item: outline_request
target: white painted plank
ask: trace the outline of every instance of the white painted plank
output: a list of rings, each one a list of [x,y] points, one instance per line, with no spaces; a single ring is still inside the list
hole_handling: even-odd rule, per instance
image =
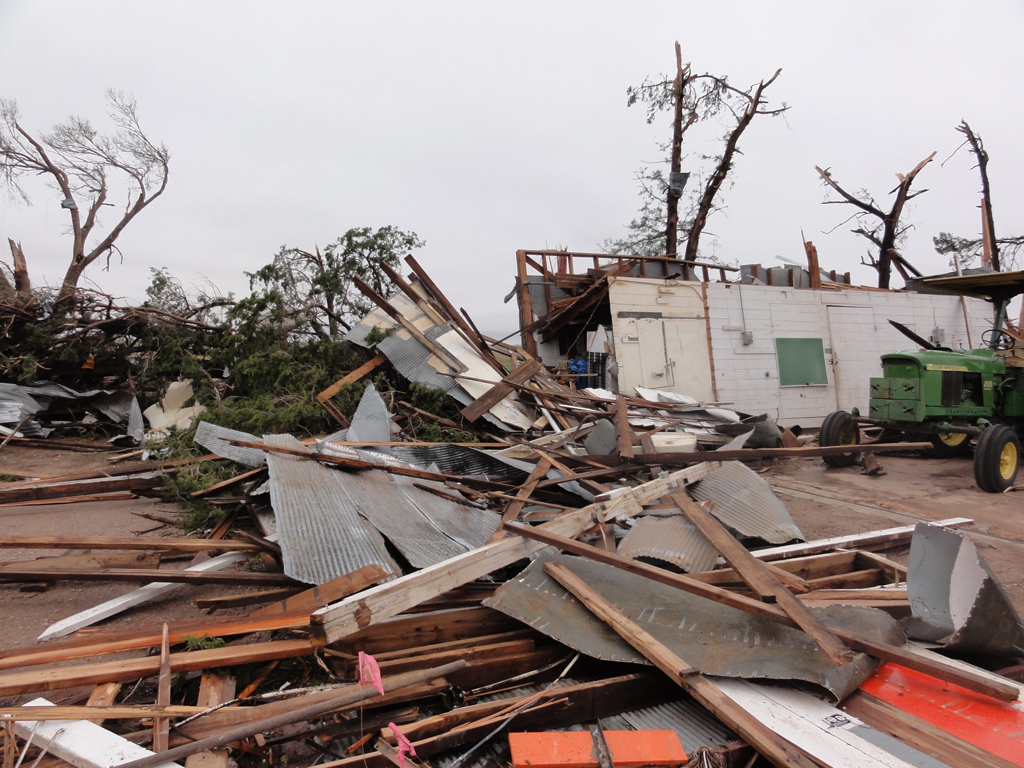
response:
[[[794,689],[760,686],[744,680],[715,678],[715,682],[724,693],[778,734],[794,744],[808,755],[829,768],[941,768],[944,764],[922,753],[917,753],[915,762],[907,762],[870,741],[857,735],[856,730],[874,730],[851,716],[806,693]],[[901,752],[917,752],[900,744]]]
[[[41,721],[32,724],[14,723],[17,736],[27,740],[32,732],[32,743],[39,747],[49,744],[47,754],[53,755],[79,768],[111,768],[124,762],[150,756],[155,754],[96,724],[86,720],[73,721]],[[45,698],[38,698],[28,702],[25,706],[55,706]],[[159,763],[155,768],[181,768],[176,762]]]
[[[123,611],[186,585],[182,583],[155,582],[148,584],[122,596],[110,600],[57,622],[46,629],[36,640],[43,641],[65,636],[81,628],[115,615]],[[250,557],[252,553],[228,552],[184,570],[202,572],[222,570]]]

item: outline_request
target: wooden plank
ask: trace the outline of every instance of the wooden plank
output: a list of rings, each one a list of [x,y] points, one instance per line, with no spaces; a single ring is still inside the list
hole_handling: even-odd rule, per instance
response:
[[[131,608],[144,603],[153,598],[180,588],[181,584],[162,581],[148,584],[125,595],[117,597],[68,617],[51,625],[39,636],[38,641],[49,640],[63,636]],[[200,572],[207,572],[227,568],[248,558],[249,554],[241,552],[230,552],[191,566],[185,570]]]
[[[90,695],[86,705],[88,707],[108,707],[113,704],[122,686],[121,682],[114,682],[97,685]],[[76,717],[75,719],[87,719],[97,725],[102,725],[105,718],[86,718]]]
[[[160,487],[163,482],[163,473],[150,472],[122,477],[107,477],[66,482],[29,484],[19,484],[15,487],[0,488],[0,503],[8,503],[103,493],[146,490]]]
[[[29,722],[40,720],[86,720],[93,722],[98,719],[107,720],[123,720],[150,719],[155,717],[186,718],[206,711],[209,707],[199,706],[173,705],[164,707],[153,705],[114,705],[96,706],[66,705],[48,707],[45,712],[40,712],[38,707],[23,705],[0,708],[0,717],[5,719]],[[245,709],[241,707],[229,707],[225,710],[232,712]]]
[[[542,546],[519,537],[513,537],[482,547],[365,591],[320,610],[311,617],[314,632],[328,644],[415,606],[424,601],[510,564],[539,550]],[[671,489],[679,489],[707,475],[709,468],[705,463],[676,472],[624,492],[610,501],[595,503],[541,526],[544,530],[564,536],[579,536],[595,525],[595,516],[605,522],[624,518],[641,511],[643,502],[658,498]]]
[[[161,758],[177,760],[195,753],[223,746],[257,734],[299,721],[311,719],[344,705],[375,698],[380,696],[373,687],[364,685],[352,687],[331,700],[303,707],[296,707],[291,711],[277,717],[250,723],[212,737],[171,749],[154,759],[143,758],[121,763],[119,768],[149,768],[157,764]],[[462,662],[454,662],[443,667],[384,679],[383,684],[385,691],[395,690],[450,673],[461,669],[466,665]]]
[[[543,369],[543,365],[539,361],[530,360],[515,369],[481,396],[460,411],[461,415],[469,421],[475,421],[508,396],[516,391],[515,385],[524,383],[534,375]]]
[[[170,661],[169,636],[168,625],[164,622],[162,630],[162,635],[158,679],[158,691],[156,704],[160,707],[167,707],[170,703],[171,668]],[[169,720],[165,717],[154,717],[152,749],[157,753],[166,751],[168,747],[169,733]]]
[[[280,601],[286,598],[299,594],[302,590],[298,588],[280,588],[258,592],[253,592],[219,596],[208,598],[197,598],[194,602],[197,608],[204,610],[213,610],[226,608],[243,607]]]
[[[90,663],[69,667],[51,668],[9,673],[0,675],[0,696],[5,696],[115,681],[127,681],[155,675],[159,672],[160,657]],[[302,656],[313,652],[314,645],[307,639],[293,639],[197,651],[173,653],[169,656],[171,672],[176,673]]]
[[[845,552],[832,552],[810,555],[783,560],[768,561],[777,569],[786,571],[805,580],[823,577],[849,571],[856,559],[856,553],[851,551]],[[710,584],[722,585],[743,583],[740,578],[733,569],[726,567],[706,572],[687,574],[690,578]],[[758,558],[759,551],[752,551],[751,554]]]
[[[792,627],[798,626],[792,618],[778,607],[722,588],[695,580],[684,574],[676,574],[661,568],[625,558],[545,530],[510,522],[505,527],[523,537],[556,547],[561,550],[589,558],[746,612],[764,618]],[[913,649],[909,646],[899,648],[879,642],[860,634],[833,627],[832,632],[853,650],[866,653],[885,661],[890,661],[948,682],[953,682],[971,690],[1004,701],[1016,701],[1019,694],[1018,688],[987,675],[963,667],[954,661]]]
[[[234,677],[204,671],[201,680],[197,704],[207,708],[217,706],[234,698],[236,682]],[[186,768],[229,768],[229,749],[214,749],[187,756],[185,764]]]
[[[372,358],[344,376],[332,385],[321,392],[315,398],[321,402],[333,398],[345,385],[353,383],[357,381],[387,361],[387,357],[382,353],[379,353]]]
[[[928,757],[922,754],[905,754],[903,759],[883,749],[884,736],[876,733],[873,738],[864,733],[871,727],[849,722],[839,710],[802,691],[781,689],[775,690],[743,680],[728,679],[720,681],[720,686],[726,695],[752,713],[768,727],[796,745],[810,757],[831,768],[919,768]]]
[[[842,709],[878,730],[891,736],[956,768],[1018,768],[1015,764],[963,740],[958,737],[901,710],[862,691],[857,691],[841,704]]]
[[[14,561],[0,564],[0,570],[18,569],[30,565],[45,567],[68,568],[159,568],[162,553],[154,551],[143,552],[123,551],[112,552],[75,555],[41,557],[30,560]]]
[[[252,542],[198,539],[153,536],[145,537],[82,536],[0,535],[0,549],[22,548],[27,549],[78,549],[101,550],[146,550],[182,552],[262,551],[266,548]]]
[[[907,567],[899,564],[881,555],[871,552],[857,551],[857,559],[867,568],[874,567],[879,568],[886,573],[889,578],[895,583],[906,583],[907,577]]]
[[[549,459],[542,456],[531,472],[526,481],[517,492],[515,498],[507,504],[497,529],[488,540],[488,544],[494,543],[506,537],[506,532],[502,526],[503,523],[513,521],[517,519],[524,506],[537,487],[539,482],[545,477],[552,465]]]
[[[426,314],[429,319],[436,325],[443,325],[446,321],[445,317],[431,304],[430,300],[417,292],[407,280],[385,260],[380,260],[380,267],[397,287]]]
[[[35,744],[48,744],[47,753],[80,768],[108,768],[126,761],[140,758],[149,760],[148,765],[160,768],[181,768],[170,761],[110,731],[87,720],[71,721],[39,721],[31,726],[18,721],[13,725],[19,737],[27,740],[31,734]],[[52,709],[47,699],[38,698],[29,703],[34,709]]]
[[[720,691],[718,685],[691,666],[635,623],[626,617],[601,595],[563,565],[555,562],[547,562],[544,570],[562,585],[592,612],[677,684],[681,686],[706,708],[748,742],[762,755],[779,768],[812,768],[816,764]]]
[[[0,582],[41,581],[114,581],[155,582],[195,584],[210,584],[297,585],[302,583],[283,574],[235,571],[227,573],[221,572],[199,572],[188,570],[113,568],[89,569],[70,569],[42,568],[35,567],[9,568],[0,570]]]
[[[808,610],[768,569],[765,564],[758,560],[729,533],[722,524],[684,494],[672,494],[672,499],[687,518],[738,573],[750,589],[763,598],[775,602],[816,642],[835,664],[841,665],[853,660],[853,654],[820,619]]]
[[[706,451],[672,452],[649,454],[639,454],[632,458],[635,462],[674,465],[702,461],[755,460],[773,458],[798,458],[832,456],[850,453],[852,448],[845,446],[806,446],[797,448],[764,448]],[[932,444],[920,442],[903,442],[901,443],[882,443],[860,444],[855,447],[855,452],[863,454],[889,452],[918,451],[927,449]]]
[[[432,648],[441,644],[450,643],[512,631],[521,627],[520,623],[500,612],[487,607],[478,606],[471,608],[460,608],[429,613],[398,616],[367,627],[331,645],[336,649],[354,658],[360,649],[375,656],[386,656],[392,653],[401,654],[415,648]]]
[[[861,589],[880,585],[883,581],[883,572],[877,568],[873,568],[809,580],[805,583],[813,590],[832,589]]]
[[[266,467],[258,467],[215,484],[207,488],[196,491],[191,494],[192,497],[204,497],[223,489],[231,486],[260,474],[266,471]]]
[[[634,454],[633,448],[632,433],[628,421],[627,403],[620,393],[616,397],[614,416],[614,423],[616,438],[616,451],[621,459],[632,461]]]
[[[751,553],[760,560],[773,562],[778,560],[805,556],[837,549],[852,548],[858,549],[879,545],[895,546],[910,541],[917,525],[909,525],[857,534],[853,534],[789,545],[784,545],[755,551]],[[958,517],[934,521],[929,524],[951,529],[957,529],[975,524],[974,519]]]

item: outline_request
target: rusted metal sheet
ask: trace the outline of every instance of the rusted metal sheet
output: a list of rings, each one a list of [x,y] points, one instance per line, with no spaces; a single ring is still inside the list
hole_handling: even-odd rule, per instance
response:
[[[681,515],[674,515],[669,517],[640,517],[618,546],[617,555],[630,558],[647,557],[671,563],[691,573],[713,570],[718,555],[717,551],[692,524]]]
[[[912,539],[907,578],[908,599],[914,615],[902,621],[909,637],[939,644],[958,651],[1016,658],[1024,657],[1024,625],[1005,592],[971,540],[959,533],[925,523],[918,523]]]
[[[876,669],[877,662],[865,654],[856,654],[852,662],[837,668],[805,633],[681,591],[634,574],[581,558],[561,555],[548,548],[518,577],[504,584],[484,603],[587,655],[601,659],[647,664],[645,659],[544,572],[543,563],[552,559],[564,564],[623,612],[691,665],[708,674],[732,677],[800,680],[821,686],[839,701],[854,690]],[[828,624],[855,631],[899,647],[906,637],[892,618],[882,612],[850,606],[832,606],[823,610],[812,609]]]
[[[387,553],[385,543],[378,531],[361,517],[342,486],[343,475],[316,462],[292,456],[271,453],[267,455],[270,478],[270,495],[275,514],[285,574],[310,584],[320,584],[368,565],[377,564],[390,572],[400,572],[399,567]],[[266,444],[291,448],[302,448],[301,443],[289,435],[270,435],[264,437]]]
[[[796,540],[803,540],[802,534],[783,503],[776,497],[765,480],[738,461],[728,461],[690,488],[691,492],[699,501],[713,502],[712,514],[728,527],[744,536],[756,537],[774,544],[781,544]]]

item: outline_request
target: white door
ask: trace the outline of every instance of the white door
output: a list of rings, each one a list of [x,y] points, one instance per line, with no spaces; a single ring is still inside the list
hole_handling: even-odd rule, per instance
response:
[[[872,308],[829,305],[827,309],[832,349],[833,376],[835,383],[838,409],[849,411],[856,406],[864,416],[868,413],[870,394],[870,378],[882,376],[877,342],[874,314]]]

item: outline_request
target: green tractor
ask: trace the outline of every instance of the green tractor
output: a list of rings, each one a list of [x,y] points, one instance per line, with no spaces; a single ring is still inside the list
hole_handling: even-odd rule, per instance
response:
[[[974,473],[978,488],[991,493],[1003,492],[1014,484],[1020,464],[1021,438],[1024,433],[1024,343],[1003,330],[1008,303],[1024,291],[1024,271],[990,272],[963,276],[921,278],[916,283],[929,291],[983,298],[995,304],[994,326],[982,335],[983,349],[960,351],[936,346],[895,321],[890,322],[925,350],[882,355],[883,377],[870,379],[870,417],[862,417],[858,410],[833,412],[823,420],[818,438],[821,446],[858,445],[861,425],[870,425],[928,436],[934,447],[932,456],[951,457],[966,453],[975,438]],[[823,458],[827,465],[836,467],[849,466],[858,460],[857,452]]]

